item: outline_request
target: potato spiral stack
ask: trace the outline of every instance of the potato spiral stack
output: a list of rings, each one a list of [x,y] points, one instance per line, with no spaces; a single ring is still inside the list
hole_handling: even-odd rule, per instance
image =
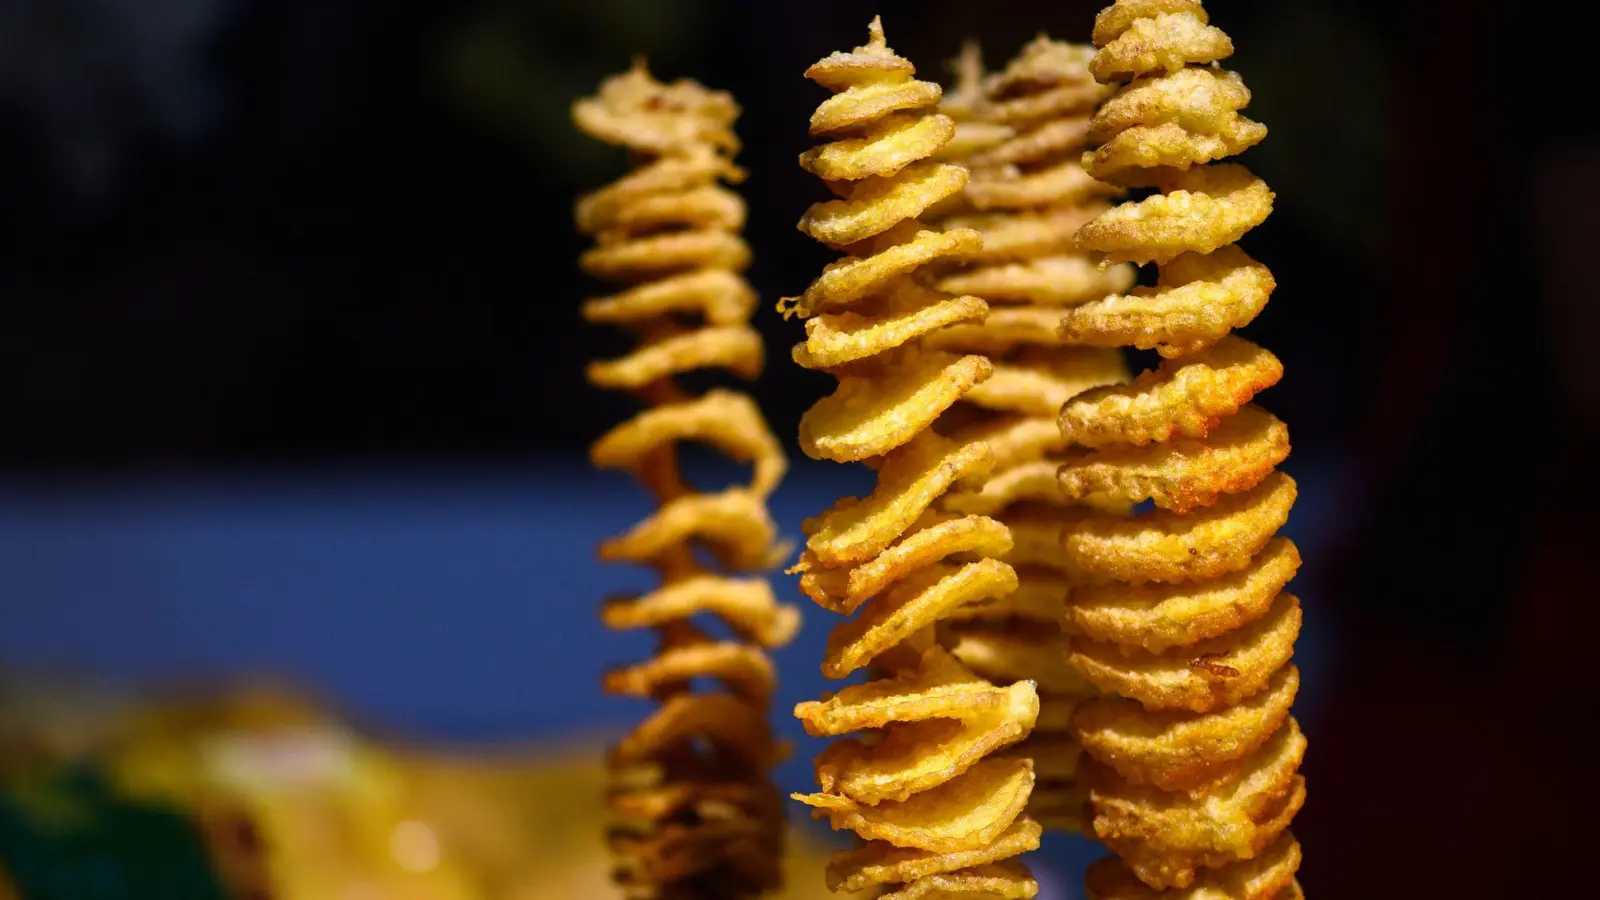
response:
[[[780,756],[767,720],[776,673],[764,650],[787,644],[798,627],[798,610],[777,602],[765,578],[732,576],[775,566],[783,555],[764,502],[788,468],[783,451],[750,396],[721,388],[693,397],[674,382],[692,369],[723,369],[752,380],[764,367],[763,342],[747,322],[757,299],[740,274],[750,259],[740,232],[745,216],[743,200],[719,182],[743,178],[729,157],[739,146],[731,127],[739,112],[731,97],[686,80],[662,85],[637,61],[630,72],[605,80],[598,94],[573,105],[574,123],[586,134],[632,150],[637,166],[623,178],[580,199],[576,225],[596,242],[580,259],[585,272],[623,286],[619,293],[585,301],[583,318],[635,331],[641,342],[630,354],[588,367],[592,385],[636,394],[649,408],[600,437],[590,449],[594,466],[632,471],[661,504],[652,516],[599,548],[602,560],[650,565],[659,572],[662,586],[646,595],[607,600],[601,618],[611,629],[656,629],[660,647],[654,658],[607,673],[608,692],[659,700],[658,710],[612,748],[609,804],[619,820],[608,839],[619,860],[615,876],[630,897],[755,897],[777,886],[783,827],[782,800],[766,777]],[[713,493],[697,493],[680,477],[676,446],[681,441],[701,442],[753,467],[752,483]],[[727,635],[718,638],[692,619],[718,619]],[[693,691],[696,680],[718,682],[722,691]],[[695,553],[706,549],[717,570]]]
[[[1074,714],[1074,731],[1092,760],[1081,767],[1091,796],[1094,832],[1122,858],[1095,865],[1088,878],[1091,896],[1105,900],[1153,897],[1289,898],[1301,896],[1295,878],[1301,851],[1287,828],[1306,798],[1299,766],[1307,744],[1290,712],[1299,677],[1290,661],[1302,617],[1297,599],[1282,589],[1300,564],[1295,545],[1277,536],[1295,498],[1295,483],[1274,468],[1290,453],[1286,426],[1249,401],[1282,376],[1275,356],[1230,332],[1257,316],[1275,285],[1270,272],[1234,244],[1269,215],[1274,195],[1260,179],[1238,164],[1209,164],[1261,141],[1267,129],[1240,114],[1250,96],[1239,77],[1215,64],[1232,54],[1232,43],[1195,0],[1119,0],[1096,18],[1091,72],[1102,82],[1126,81],[1089,122],[1094,149],[1082,155],[1086,172],[1116,186],[1157,188],[1156,194],[1106,211],[1078,231],[1079,246],[1115,261],[1159,265],[1158,282],[1066,310],[1060,333],[1075,344],[1156,349],[1165,362],[1127,385],[1093,388],[1066,403],[1059,418],[1065,440],[1088,447],[1060,467],[1059,484],[1072,499],[1105,493],[1131,503],[1152,502],[1154,511],[1128,519],[1083,512],[1064,529],[1063,547],[1074,567],[1097,582],[1073,588],[1065,612],[1070,662],[1095,686],[1119,696],[1088,701]]]
[[[1041,713],[1033,734],[1013,752],[1033,759],[1038,777],[1028,812],[1046,827],[1082,833],[1085,792],[1075,779],[1081,749],[1069,731],[1072,710],[1095,690],[1063,660],[1060,620],[1073,573],[1060,546],[1060,507],[1065,501],[1055,479],[1066,445],[1055,422],[1062,403],[1087,388],[1127,381],[1127,370],[1117,349],[1066,347],[1057,331],[1062,306],[1099,298],[1133,283],[1129,265],[1100,270],[1096,260],[1074,248],[1075,230],[1107,207],[1101,199],[1111,190],[1083,174],[1078,160],[1095,102],[1107,93],[1087,72],[1090,50],[1039,36],[1000,73],[986,79],[976,101],[971,84],[981,78],[973,51],[964,48],[955,95],[963,100],[958,134],[965,134],[971,153],[962,159],[973,171],[964,199],[973,212],[944,219],[945,228],[971,227],[983,234],[984,246],[961,268],[939,279],[940,289],[973,291],[995,304],[984,322],[956,325],[929,336],[929,346],[988,354],[996,374],[962,399],[973,411],[957,435],[986,440],[996,452],[995,469],[987,479],[943,496],[941,508],[949,512],[995,516],[1011,529],[1015,545],[1008,560],[1018,572],[1019,588],[1006,599],[960,609],[943,627],[954,654],[981,676],[1002,684],[1029,678],[1039,686]]]
[[[821,669],[835,679],[866,668],[882,676],[795,708],[809,734],[829,738],[869,729],[871,734],[836,741],[815,759],[820,792],[795,796],[838,829],[852,830],[866,843],[831,859],[826,878],[833,891],[881,890],[889,898],[954,897],[1027,898],[1039,889],[1025,868],[1010,858],[1037,846],[1041,827],[1023,814],[1035,779],[1031,760],[996,753],[1026,736],[1038,714],[1037,691],[1030,680],[999,688],[977,676],[934,641],[933,625],[963,606],[1006,595],[1016,587],[1016,572],[999,558],[1012,549],[1006,526],[989,517],[936,511],[938,497],[959,481],[983,477],[993,465],[993,451],[984,441],[955,441],[931,430],[936,418],[993,372],[986,357],[931,350],[923,338],[947,325],[981,319],[988,306],[979,298],[949,296],[922,285],[913,276],[919,267],[975,251],[982,241],[972,229],[933,230],[916,220],[928,207],[963,190],[967,170],[932,158],[954,135],[954,122],[933,110],[942,95],[938,85],[914,79],[915,67],[888,47],[879,20],[873,19],[867,45],[830,55],[807,69],[806,76],[834,93],[812,115],[810,133],[830,141],[800,155],[801,167],[825,180],[839,199],[812,205],[798,225],[805,234],[845,253],[798,297],[783,299],[778,310],[805,318],[806,340],[793,349],[797,364],[836,375],[839,388],[805,413],[800,446],[811,458],[870,462],[878,481],[870,497],[844,499],[805,526],[807,542],[798,564],[802,590],[824,608],[855,617],[832,630]]]

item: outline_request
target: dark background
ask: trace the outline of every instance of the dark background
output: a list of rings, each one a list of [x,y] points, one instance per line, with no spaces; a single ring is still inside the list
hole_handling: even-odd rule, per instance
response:
[[[582,326],[576,305],[596,289],[576,270],[570,201],[620,172],[623,160],[570,129],[568,104],[642,52],[660,77],[693,76],[740,99],[756,287],[768,301],[800,291],[829,257],[791,227],[819,189],[794,163],[820,90],[799,77],[814,58],[860,43],[870,14],[882,11],[891,44],[937,80],[964,36],[978,36],[996,67],[1037,31],[1083,41],[1098,2],[717,3],[710,0],[458,0],[0,0],[0,458],[22,535],[33,503],[129,490],[157,495],[178,476],[271,472],[267,503],[297,480],[387,475],[380,488],[402,494],[439,472],[557,473],[579,473],[585,443],[629,412],[628,401],[587,389],[582,364],[620,350],[622,337]],[[1593,780],[1578,767],[1596,712],[1584,642],[1595,633],[1597,595],[1589,564],[1600,388],[1590,356],[1600,330],[1587,264],[1600,188],[1593,104],[1581,98],[1595,16],[1481,0],[1213,2],[1208,9],[1239,49],[1228,65],[1243,73],[1270,138],[1244,158],[1278,193],[1275,215],[1245,242],[1278,276],[1275,301],[1247,333],[1283,358],[1289,375],[1265,400],[1293,428],[1296,456],[1323,461],[1330,483],[1315,587],[1337,657],[1307,763],[1313,798],[1296,829],[1309,846],[1306,887],[1317,896],[1530,896],[1568,884]],[[758,393],[781,436],[829,383],[786,362],[797,330],[762,306],[772,363]],[[530,602],[591,603],[581,573],[566,596],[546,601],[528,572]]]

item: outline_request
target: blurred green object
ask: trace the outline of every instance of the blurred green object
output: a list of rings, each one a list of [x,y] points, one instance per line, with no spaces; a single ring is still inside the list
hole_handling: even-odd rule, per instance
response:
[[[22,900],[229,900],[200,831],[180,810],[151,803],[134,801],[117,794],[100,771],[87,765],[73,765],[44,776],[13,779],[0,788],[0,867]]]

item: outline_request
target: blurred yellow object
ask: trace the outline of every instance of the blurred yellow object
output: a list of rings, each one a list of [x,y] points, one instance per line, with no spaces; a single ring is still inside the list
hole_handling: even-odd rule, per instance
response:
[[[0,724],[0,774],[42,771],[71,759],[97,759],[122,795],[177,805],[188,812],[205,833],[213,861],[237,900],[620,900],[625,895],[609,878],[613,860],[606,846],[604,736],[565,745],[452,748],[396,746],[367,736],[311,697],[275,687],[254,686],[175,697],[122,697],[117,704],[60,701],[64,693],[0,697],[0,710],[31,711]],[[798,826],[791,831],[785,863],[787,888],[764,900],[824,900],[821,874],[828,850]],[[21,899],[0,868],[0,900]]]
[[[467,868],[479,877],[485,896],[503,900],[621,900],[625,894],[609,878],[612,859],[603,839],[607,813],[599,799],[604,795],[603,739],[560,748],[532,748],[471,756],[430,755],[409,761],[417,804],[439,828]],[[820,900],[833,897],[820,886],[828,849],[796,827],[787,842],[784,889],[768,896],[768,900]]]
[[[107,761],[116,781],[129,795],[173,800],[195,811],[207,831],[215,859],[239,897],[264,896],[289,900],[476,900],[482,897],[441,842],[435,827],[419,814],[404,768],[393,755],[368,742],[311,703],[285,692],[250,690],[220,698],[153,707],[136,716],[126,736]]]

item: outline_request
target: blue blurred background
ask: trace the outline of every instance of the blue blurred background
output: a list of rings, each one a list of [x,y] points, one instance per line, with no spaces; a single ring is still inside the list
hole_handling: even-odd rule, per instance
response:
[[[642,586],[644,574],[597,565],[593,545],[643,515],[648,501],[629,481],[588,471],[585,443],[630,412],[627,400],[588,389],[583,362],[617,352],[625,338],[582,326],[571,199],[621,172],[624,160],[573,133],[567,106],[641,52],[661,77],[691,76],[739,97],[757,290],[770,299],[802,288],[828,257],[791,227],[818,189],[794,163],[819,91],[798,75],[816,57],[860,42],[867,18],[882,11],[892,44],[934,78],[968,35],[999,65],[1036,32],[1085,40],[1097,2],[714,3],[709,0],[273,0],[0,0],[0,667],[81,670],[140,681],[274,671],[314,684],[383,728],[437,740],[547,739],[616,733],[642,709],[599,694],[599,670],[646,653],[644,639],[602,631],[594,611],[605,594]],[[1211,2],[1271,136],[1246,159],[1278,192],[1277,212],[1247,243],[1278,275],[1276,301],[1248,333],[1281,355],[1289,375],[1264,401],[1292,426],[1301,499],[1289,529],[1308,562],[1295,588],[1306,602],[1302,701],[1312,798],[1296,829],[1310,849],[1303,881],[1315,895],[1501,897],[1559,889],[1573,872],[1542,863],[1577,845],[1586,779],[1581,728],[1597,711],[1574,643],[1596,621],[1588,523],[1600,388],[1586,354],[1600,335],[1585,259],[1600,210],[1600,153],[1593,116],[1573,115],[1556,86],[1578,79],[1580,26],[1528,33],[1509,2],[1406,0],[1385,4]],[[781,436],[829,381],[784,363],[795,328],[758,316],[773,360],[758,395]],[[773,505],[785,529],[868,483],[868,472],[798,460]],[[817,668],[828,617],[809,608],[804,633],[780,655],[783,707],[825,689]],[[803,788],[815,742],[802,739],[783,786]],[[1047,849],[1069,871],[1093,851],[1063,842]]]

